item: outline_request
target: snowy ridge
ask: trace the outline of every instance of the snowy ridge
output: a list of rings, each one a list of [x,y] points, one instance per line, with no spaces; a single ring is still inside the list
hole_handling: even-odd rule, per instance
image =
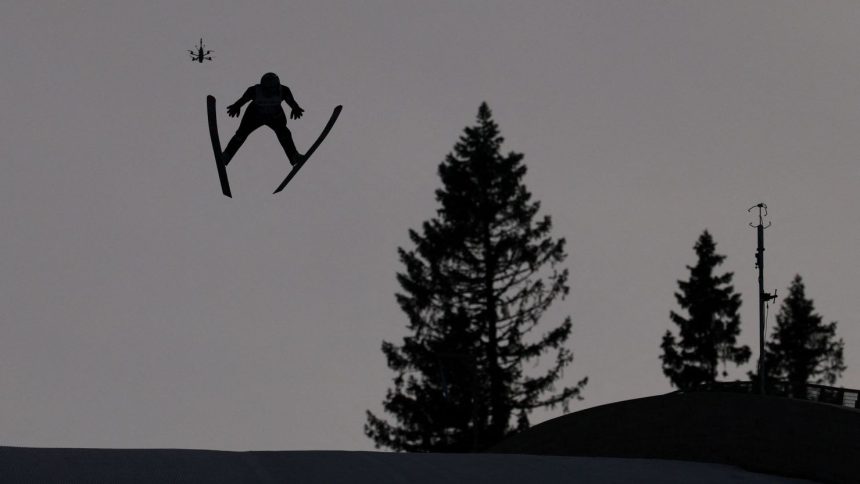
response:
[[[228,452],[222,451],[157,449],[73,449],[0,447],[0,479],[5,484],[61,482],[65,484],[116,483],[132,484],[147,483],[205,483],[209,484],[228,483],[376,484],[485,483],[501,484],[528,483],[686,483],[798,483],[802,481],[748,472],[732,466],[680,461],[616,458],[483,454],[412,454],[371,452],[315,451]]]

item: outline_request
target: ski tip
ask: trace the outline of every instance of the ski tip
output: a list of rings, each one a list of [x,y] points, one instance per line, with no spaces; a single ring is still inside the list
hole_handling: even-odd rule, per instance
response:
[[[215,100],[214,96],[210,95],[207,95],[207,101],[210,102],[214,102]]]

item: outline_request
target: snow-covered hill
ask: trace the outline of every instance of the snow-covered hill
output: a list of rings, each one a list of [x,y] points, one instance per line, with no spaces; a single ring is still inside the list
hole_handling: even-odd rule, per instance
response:
[[[144,483],[269,484],[280,483],[315,484],[387,484],[488,483],[497,484],[530,483],[537,484],[570,483],[586,484],[593,483],[787,483],[800,481],[753,473],[725,465],[663,460],[612,458],[482,454],[405,454],[374,452],[314,451],[251,452],[157,449],[148,450],[126,449],[52,449],[0,447],[0,482],[7,484],[32,484],[51,483],[74,484],[140,484]]]
[[[348,483],[352,484],[509,483],[753,483],[804,482],[792,478],[810,479],[819,482],[860,482],[860,409],[745,393],[700,392],[687,394],[677,393],[620,402],[576,412],[540,424],[493,447],[486,453],[464,454],[413,454],[374,452],[320,451],[256,451],[242,452],[172,449],[91,449],[0,447],[0,484],[61,483],[66,484],[217,483]]]
[[[686,394],[676,393],[619,402],[579,411],[541,423],[494,446],[489,452],[499,453],[663,459],[671,459],[732,465],[755,471],[827,482],[860,482],[860,409],[795,399],[746,393],[695,392]]]

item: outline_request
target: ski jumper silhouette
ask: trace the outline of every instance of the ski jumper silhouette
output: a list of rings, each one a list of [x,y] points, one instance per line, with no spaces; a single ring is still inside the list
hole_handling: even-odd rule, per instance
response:
[[[301,162],[303,157],[297,150],[290,131],[287,127],[287,119],[284,111],[281,106],[282,101],[287,103],[291,107],[290,119],[300,119],[304,111],[296,102],[289,88],[281,84],[277,75],[270,72],[263,75],[259,84],[249,87],[238,100],[227,108],[229,117],[238,117],[242,106],[246,103],[251,102],[243,116],[236,132],[224,150],[223,155],[224,165],[228,164],[251,132],[264,125],[272,129],[275,133],[291,164],[295,165]]]

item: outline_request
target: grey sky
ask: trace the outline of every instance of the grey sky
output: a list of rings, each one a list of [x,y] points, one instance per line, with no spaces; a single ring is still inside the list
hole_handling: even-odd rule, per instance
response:
[[[766,233],[766,285],[784,294],[795,272],[802,275],[822,317],[838,321],[849,370],[840,384],[860,388],[858,162],[860,151],[860,4],[852,1],[408,1],[377,1],[203,2],[77,2],[5,1],[0,9],[0,227],[0,445],[95,447],[187,447],[221,449],[372,449],[362,432],[365,408],[377,411],[392,378],[378,346],[404,336],[405,320],[394,300],[397,248],[408,244],[407,231],[434,214],[438,164],[487,100],[507,141],[504,149],[525,153],[528,186],[555,223],[555,235],[568,238],[571,295],[553,309],[551,324],[572,315],[574,363],[564,375],[569,383],[590,376],[584,397],[572,410],[671,390],[658,361],[660,336],[669,328],[677,280],[686,277],[696,238],[707,227],[743,295],[743,341],[757,348],[755,237],[746,209],[761,200],[770,205],[772,226]],[[345,109],[328,139],[285,192],[270,195],[289,167],[274,134],[265,129],[253,133],[229,167],[234,199],[221,196],[207,132],[204,96],[218,98],[222,144],[239,125],[224,109],[267,70],[277,72],[307,113],[289,124],[300,150],[308,147],[337,103]],[[187,54],[202,35],[216,60],[192,64]],[[533,417],[535,422],[560,414],[558,410]]]

